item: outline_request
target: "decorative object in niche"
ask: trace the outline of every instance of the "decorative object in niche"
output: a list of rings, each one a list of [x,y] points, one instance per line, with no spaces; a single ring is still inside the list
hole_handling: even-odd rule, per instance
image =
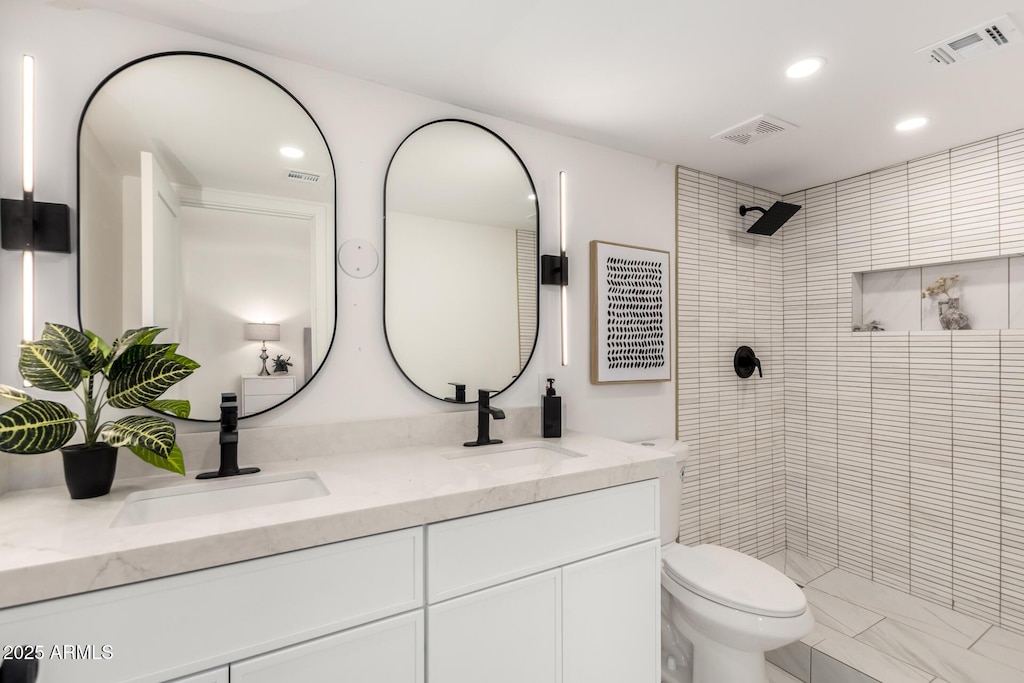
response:
[[[307,110],[283,87],[256,70],[229,59],[201,53],[179,52],[153,55],[129,63],[108,76],[92,94],[81,116],[78,141],[79,315],[83,326],[108,339],[125,329],[153,325],[164,326],[185,352],[205,367],[175,389],[192,404],[190,420],[219,420],[219,395],[227,390],[241,394],[240,377],[254,371],[252,348],[238,334],[245,322],[266,320],[282,324],[282,346],[300,369],[294,389],[299,391],[322,366],[334,341],[336,313],[336,188],[334,164],[325,139]],[[281,147],[302,149],[302,162],[282,156]],[[289,399],[294,391],[261,404],[265,411]]]
[[[18,370],[31,385],[45,391],[74,392],[85,408],[85,418],[81,418],[60,402],[34,399],[24,391],[0,385],[0,396],[20,404],[0,415],[0,451],[26,455],[44,453],[62,448],[66,465],[65,474],[71,498],[85,498],[108,494],[114,474],[117,447],[126,446],[141,459],[157,467],[185,475],[182,453],[176,442],[176,426],[167,418],[153,415],[131,415],[108,422],[99,421],[104,406],[125,409],[145,407],[178,417],[187,417],[191,408],[187,400],[161,398],[169,389],[192,374],[200,365],[177,352],[178,344],[153,344],[163,328],[151,327],[129,330],[109,345],[93,333],[46,322],[40,340],[22,344]],[[85,444],[64,447],[81,425]],[[91,460],[83,468],[81,459]]]
[[[878,320],[873,320],[861,325],[854,325],[852,329],[853,332],[858,332],[865,331],[869,332],[884,331],[885,329]]]
[[[670,380],[669,252],[598,241],[591,241],[591,382],[595,384]]]
[[[445,120],[429,123],[413,131],[398,147],[388,168],[385,186],[384,273],[384,327],[389,349],[399,369],[417,388],[440,400],[451,397],[450,383],[464,384],[468,396],[478,396],[481,388],[505,389],[520,377],[534,351],[537,335],[538,303],[538,207],[534,185],[519,155],[494,132],[468,121]]]
[[[960,280],[960,275],[956,274],[950,277],[942,276],[922,292],[922,298],[938,298],[939,314],[939,320],[943,330],[956,330],[968,328],[969,324],[968,316],[959,308],[960,298],[951,296],[952,289],[958,285]],[[943,300],[938,297],[945,297]]]
[[[278,354],[272,361],[274,368],[273,372],[276,374],[286,374],[289,372],[289,368],[293,366],[291,362],[291,356],[284,358],[282,354]]]

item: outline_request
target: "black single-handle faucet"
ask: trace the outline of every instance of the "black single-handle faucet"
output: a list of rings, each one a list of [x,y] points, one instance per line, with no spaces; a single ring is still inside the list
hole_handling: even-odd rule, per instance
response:
[[[489,434],[490,420],[492,416],[496,420],[504,419],[505,415],[503,411],[490,405],[490,393],[496,393],[486,389],[480,389],[478,392],[478,435],[476,441],[465,442],[463,446],[470,447],[497,444],[503,443],[501,439],[491,439]]]
[[[220,452],[220,465],[218,471],[201,473],[196,476],[197,479],[203,479],[218,478],[256,473],[261,470],[255,467],[238,468],[238,440],[239,436],[237,432],[238,418],[238,406],[236,393],[222,393],[220,406],[221,414],[220,422],[221,428],[219,436]]]

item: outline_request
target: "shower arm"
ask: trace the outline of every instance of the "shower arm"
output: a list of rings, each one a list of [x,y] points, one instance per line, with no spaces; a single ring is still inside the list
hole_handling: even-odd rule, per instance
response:
[[[767,213],[766,209],[756,206],[751,206],[749,207],[741,205],[739,210],[740,216],[745,216],[747,212],[756,210],[761,212],[763,214]]]

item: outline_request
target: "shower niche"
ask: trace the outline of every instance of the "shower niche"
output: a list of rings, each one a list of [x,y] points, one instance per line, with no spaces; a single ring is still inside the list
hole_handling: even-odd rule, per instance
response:
[[[855,332],[890,331],[942,331],[946,329],[958,329],[958,316],[949,311],[960,310],[968,320],[962,329],[981,330],[1024,329],[1024,255],[971,261],[951,262],[900,269],[863,272],[852,274],[851,330]]]

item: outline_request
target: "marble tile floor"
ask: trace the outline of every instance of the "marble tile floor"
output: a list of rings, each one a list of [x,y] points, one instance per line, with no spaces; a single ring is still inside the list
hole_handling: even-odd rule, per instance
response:
[[[789,576],[803,588],[816,620],[815,630],[799,642],[768,653],[770,683],[1024,683],[1024,636],[882,585],[791,551],[782,551],[763,559]]]

